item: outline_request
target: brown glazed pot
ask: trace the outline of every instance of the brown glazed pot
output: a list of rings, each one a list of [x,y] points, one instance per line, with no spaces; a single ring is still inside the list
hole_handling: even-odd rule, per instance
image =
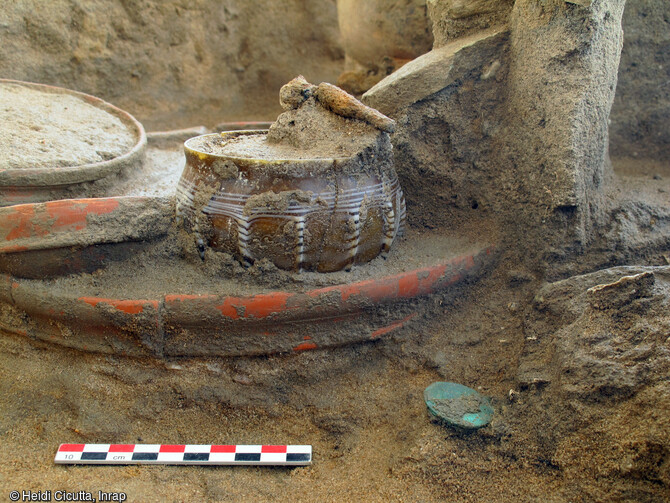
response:
[[[395,238],[402,230],[405,217],[405,200],[391,161],[389,135],[381,134],[377,142],[355,156],[344,158],[294,159],[264,160],[206,153],[202,147],[205,143],[220,141],[243,135],[266,134],[266,131],[234,131],[196,137],[185,142],[186,164],[177,189],[177,216],[200,249],[203,259],[205,246],[232,254],[247,263],[266,257],[281,269],[296,271],[309,270],[329,272],[351,267],[355,263],[369,262],[381,252],[388,252]]]

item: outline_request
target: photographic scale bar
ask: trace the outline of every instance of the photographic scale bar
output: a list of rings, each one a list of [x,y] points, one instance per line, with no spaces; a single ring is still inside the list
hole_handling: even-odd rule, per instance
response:
[[[60,464],[116,464],[120,465],[135,464],[200,465],[232,465],[299,466],[310,465],[312,460],[312,445],[214,445],[168,444],[61,444],[53,462]]]

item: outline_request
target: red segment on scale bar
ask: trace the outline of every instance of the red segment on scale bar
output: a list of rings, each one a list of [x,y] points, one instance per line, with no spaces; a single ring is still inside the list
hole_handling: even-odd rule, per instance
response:
[[[133,444],[111,444],[109,450],[109,452],[133,452],[134,450],[135,445]]]
[[[85,445],[86,444],[62,444],[59,448],[60,453],[61,452],[83,452]]]

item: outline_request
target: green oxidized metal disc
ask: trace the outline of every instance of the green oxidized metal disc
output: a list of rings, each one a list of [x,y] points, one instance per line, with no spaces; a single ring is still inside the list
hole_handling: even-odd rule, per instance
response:
[[[427,387],[424,392],[424,398],[430,413],[452,426],[464,429],[477,429],[489,424],[493,416],[494,412],[488,397],[483,396],[473,389],[457,383],[445,382],[435,382]]]

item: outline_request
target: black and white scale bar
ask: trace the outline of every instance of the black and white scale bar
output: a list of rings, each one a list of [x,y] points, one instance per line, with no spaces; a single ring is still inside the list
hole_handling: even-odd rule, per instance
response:
[[[210,445],[168,444],[61,444],[55,457],[55,464],[163,464],[186,465],[273,465],[296,466],[310,465],[312,460],[312,445]]]

